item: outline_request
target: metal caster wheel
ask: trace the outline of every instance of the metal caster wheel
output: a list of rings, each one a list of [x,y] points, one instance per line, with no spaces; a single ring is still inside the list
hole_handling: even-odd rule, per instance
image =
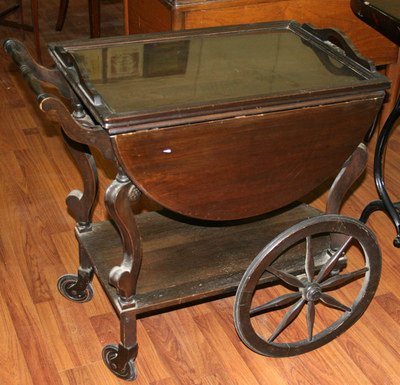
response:
[[[83,290],[79,290],[78,281],[78,276],[71,274],[66,274],[59,278],[57,283],[57,287],[60,293],[66,298],[72,301],[81,303],[90,301],[93,296],[93,286],[89,282]]]
[[[354,219],[336,215],[322,215],[301,222],[286,230],[269,243],[252,262],[246,271],[238,287],[234,308],[235,326],[242,341],[252,350],[263,355],[275,357],[291,356],[311,351],[331,341],[352,326],[362,315],[371,301],[378,286],[381,268],[381,254],[374,235],[363,223]],[[282,260],[290,253],[296,253],[299,257],[298,265],[291,270]],[[266,276],[271,276],[277,284],[256,290],[259,280]],[[346,252],[347,266],[341,270],[337,267]],[[331,242],[340,239],[340,243],[334,251],[330,249]],[[320,242],[325,238],[325,243]]]
[[[103,360],[112,373],[118,377],[125,380],[129,381],[133,381],[137,375],[136,368],[135,364],[132,359],[128,359],[126,363],[126,359],[123,359],[119,353],[119,347],[115,345],[111,344],[104,347],[102,353]]]

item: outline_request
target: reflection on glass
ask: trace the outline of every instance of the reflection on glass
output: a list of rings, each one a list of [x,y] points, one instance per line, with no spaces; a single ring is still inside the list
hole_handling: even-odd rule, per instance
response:
[[[329,89],[359,84],[363,80],[361,76],[332,57],[304,43],[300,37],[288,30],[281,31],[193,37],[186,39],[152,43],[133,43],[110,46],[106,48],[71,51],[80,68],[89,88],[101,95],[105,103],[116,113],[133,112],[144,112],[150,110],[175,107],[179,108],[206,103],[214,103],[252,97],[280,94],[295,91],[300,93],[318,89]]]

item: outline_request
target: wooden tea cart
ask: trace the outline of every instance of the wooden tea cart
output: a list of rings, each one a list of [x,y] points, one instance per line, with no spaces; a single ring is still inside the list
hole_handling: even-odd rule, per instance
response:
[[[120,319],[121,340],[119,345],[106,345],[102,358],[113,373],[129,381],[136,377],[135,361],[137,354],[136,319],[139,315],[236,292],[234,318],[238,335],[250,349],[268,356],[289,356],[309,351],[327,343],[350,327],[365,311],[378,285],[381,263],[379,247],[372,232],[360,221],[338,215],[346,192],[366,167],[366,148],[362,143],[380,110],[388,83],[369,62],[358,56],[346,39],[335,30],[319,30],[292,22],[273,23],[50,44],[49,49],[57,67],[50,69],[37,65],[19,42],[8,40],[5,46],[34,92],[41,110],[55,112],[67,144],[83,176],[84,192],[73,190],[67,198],[67,204],[77,223],[75,231],[79,246],[78,275],[65,275],[59,279],[58,288],[65,297],[76,302],[87,302],[93,295],[91,280],[95,273]],[[110,221],[92,223],[92,211],[97,193],[97,172],[89,147],[96,147],[104,157],[113,160],[118,172],[104,195]],[[325,214],[297,201],[337,174],[329,195]],[[139,205],[143,195],[157,202],[164,210],[134,215],[132,206]],[[287,335],[292,323],[306,318],[304,335]],[[55,86],[63,98],[43,92],[42,82]],[[350,293],[341,296],[348,286]]]

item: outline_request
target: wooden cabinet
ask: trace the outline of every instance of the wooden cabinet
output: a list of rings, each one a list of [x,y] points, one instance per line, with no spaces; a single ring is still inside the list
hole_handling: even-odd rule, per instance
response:
[[[125,14],[126,30],[128,34],[187,29],[282,20],[295,20],[301,23],[310,23],[317,27],[332,27],[340,29],[347,34],[361,54],[370,59],[378,66],[386,65],[386,74],[392,81],[392,94],[397,94],[399,86],[399,50],[397,46],[357,18],[351,10],[349,0],[332,0],[328,1],[314,0],[125,0]]]

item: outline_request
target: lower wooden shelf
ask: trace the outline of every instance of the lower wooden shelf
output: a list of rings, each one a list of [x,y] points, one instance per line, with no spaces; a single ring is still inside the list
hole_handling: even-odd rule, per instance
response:
[[[197,221],[154,212],[141,214],[136,217],[142,239],[143,257],[137,289],[135,312],[140,313],[162,309],[223,294],[234,293],[244,272],[250,263],[257,255],[272,239],[292,225],[310,217],[321,215],[319,211],[304,204],[299,205],[261,217],[256,220],[227,223]],[[77,235],[78,240],[90,258],[100,282],[117,311],[121,311],[116,291],[108,282],[109,273],[112,267],[122,262],[122,248],[119,234],[111,221],[94,223],[92,231]],[[280,258],[277,267],[298,274],[304,271],[305,246],[300,244]],[[320,241],[312,243],[320,250],[326,249],[330,243],[328,237],[321,237]],[[326,261],[327,256],[323,253],[315,262],[317,268]],[[266,273],[263,277],[263,283],[273,282],[276,278]],[[318,254],[318,250],[314,250],[314,255]]]

